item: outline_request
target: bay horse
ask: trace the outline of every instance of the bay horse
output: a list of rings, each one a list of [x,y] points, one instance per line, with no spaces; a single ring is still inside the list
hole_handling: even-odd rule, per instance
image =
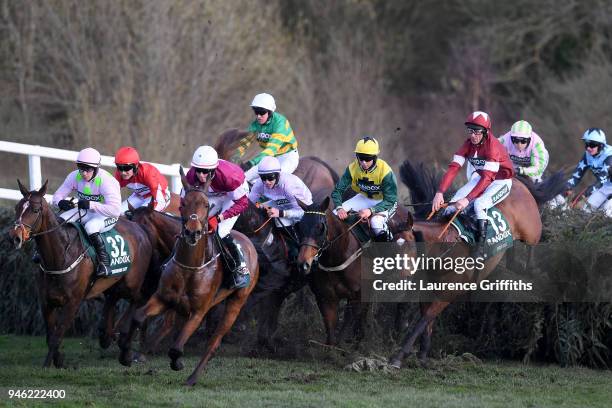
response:
[[[539,207],[554,197],[563,189],[565,181],[562,174],[557,174],[536,185],[532,183],[514,178],[509,196],[495,207],[502,212],[508,223],[514,240],[519,240],[530,245],[535,245],[541,240],[542,224]],[[420,304],[421,317],[413,330],[408,333],[402,342],[402,348],[390,358],[390,365],[400,368],[404,357],[410,353],[416,339],[420,337],[420,349],[418,355],[419,360],[425,361],[431,346],[431,339],[435,318],[450,304],[465,293],[460,291],[435,293],[437,300]],[[462,241],[454,228],[449,228],[440,236],[447,223],[446,219],[431,221],[413,221],[411,216],[409,222],[408,240],[424,242],[429,250],[427,243],[445,242],[457,243],[449,255],[467,257],[470,252],[469,246]],[[414,203],[428,203],[420,208],[416,207],[417,213],[423,214],[431,208],[431,202],[438,184],[430,180],[423,171],[417,171],[407,159],[400,168],[400,178],[411,191],[411,198]],[[477,282],[485,279],[498,264],[505,252],[500,252],[485,261],[484,268],[479,271],[472,269],[461,274],[451,271],[427,271],[435,275],[433,279],[445,282]]]
[[[209,203],[206,195],[211,179],[201,188],[195,188],[189,184],[181,168],[181,177],[185,193],[181,208],[182,227],[181,236],[177,241],[172,258],[164,265],[158,289],[145,306],[136,311],[128,334],[120,338],[119,345],[121,349],[120,364],[131,366],[132,359],[131,344],[135,332],[148,317],[157,315],[168,309],[174,309],[176,312],[189,317],[168,353],[171,360],[170,366],[174,370],[180,370],[184,368],[182,357],[184,353],[184,345],[198,327],[211,307],[226,299],[226,305],[223,317],[207,344],[205,352],[199,363],[187,380],[186,385],[195,385],[200,374],[220,344],[222,337],[229,331],[251,292],[257,283],[259,273],[256,251],[251,242],[241,233],[233,231],[234,237],[243,249],[246,263],[251,275],[251,281],[248,287],[229,290],[222,286],[224,273],[222,258],[224,254],[219,252],[215,244],[215,238],[208,232],[208,223]]]
[[[48,353],[42,367],[49,367],[52,361],[56,368],[63,367],[64,354],[59,350],[65,333],[70,327],[81,303],[85,299],[91,299],[104,292],[106,298],[103,323],[105,328],[101,334],[100,341],[102,347],[109,345],[114,322],[114,307],[118,299],[123,298],[129,300],[129,307],[120,320],[127,323],[118,328],[123,332],[127,332],[130,317],[136,307],[143,303],[143,284],[150,265],[152,246],[145,231],[133,222],[120,218],[115,227],[128,244],[132,257],[131,269],[127,274],[117,277],[95,278],[94,264],[81,241],[77,229],[60,218],[53,212],[44,197],[47,187],[47,181],[39,190],[29,191],[18,181],[19,188],[23,197],[14,208],[16,216],[13,229],[9,233],[17,249],[33,238],[35,241],[42,260],[37,280],[42,312],[46,324]]]
[[[330,345],[337,344],[336,329],[338,318],[338,307],[341,299],[347,299],[348,303],[346,312],[350,318],[355,318],[353,329],[360,330],[368,309],[366,304],[361,301],[361,272],[362,268],[361,243],[350,231],[350,227],[333,214],[329,195],[320,203],[314,203],[310,206],[304,206],[305,213],[300,226],[300,250],[298,258],[298,264],[301,271],[310,277],[310,286],[314,294],[324,322],[327,337],[326,342]],[[402,213],[396,212],[389,225],[396,238],[402,238],[406,240],[404,228],[400,219]],[[349,319],[345,319],[345,328]]]

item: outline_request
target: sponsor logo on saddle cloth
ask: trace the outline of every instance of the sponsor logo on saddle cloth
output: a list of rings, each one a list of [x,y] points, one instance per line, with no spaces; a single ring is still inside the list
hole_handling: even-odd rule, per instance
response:
[[[131,254],[127,240],[122,237],[114,227],[108,231],[100,234],[105,244],[105,248],[111,259],[110,267],[111,271],[110,276],[120,276],[128,273],[131,266]],[[97,267],[97,258],[95,250],[88,238],[83,226],[77,222],[70,222],[71,225],[77,228],[80,237],[87,250],[87,254],[93,261]],[[115,218],[108,218],[104,224],[118,220]]]
[[[501,212],[495,206],[487,210],[487,217],[488,221],[485,255],[487,259],[513,246],[513,239],[508,221]],[[474,231],[470,228],[466,226],[457,218],[451,224],[457,231],[462,240],[469,244],[475,244],[475,240]]]
[[[127,240],[120,235],[114,227],[110,230],[101,234],[105,244],[105,248],[111,259],[110,265],[111,271],[111,276],[121,275],[125,274],[129,271],[131,264],[131,256],[129,246]]]

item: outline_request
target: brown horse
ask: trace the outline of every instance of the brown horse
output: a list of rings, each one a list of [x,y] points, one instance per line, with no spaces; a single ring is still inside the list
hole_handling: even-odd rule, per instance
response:
[[[251,242],[243,235],[237,232],[233,232],[235,239],[243,249],[247,266],[251,274],[250,286],[232,291],[223,287],[223,264],[222,259],[225,255],[219,252],[214,242],[215,238],[208,233],[208,222],[209,202],[206,194],[210,181],[201,189],[192,188],[180,170],[185,194],[181,209],[181,216],[183,221],[181,237],[177,241],[173,256],[164,266],[158,290],[146,304],[136,312],[128,335],[120,338],[119,345],[122,350],[120,363],[129,366],[131,362],[131,342],[135,332],[148,317],[157,315],[170,308],[183,315],[187,315],[188,319],[168,353],[171,360],[171,368],[178,371],[185,367],[182,360],[184,345],[198,327],[210,308],[227,299],[223,318],[208,343],[204,355],[187,381],[187,385],[194,385],[200,373],[206,366],[213,353],[219,346],[222,338],[230,329],[249,295],[257,283],[259,271],[256,251]]]
[[[531,245],[537,244],[541,238],[542,224],[538,206],[552,199],[563,187],[564,179],[558,174],[536,185],[530,183],[526,185],[517,179],[513,180],[510,195],[496,206],[504,215],[509,225],[514,240],[519,240]],[[401,349],[390,358],[391,365],[400,368],[404,357],[409,354],[417,338],[421,335],[421,345],[418,358],[424,362],[431,345],[431,339],[435,318],[451,303],[465,293],[458,291],[451,292],[438,292],[436,301],[420,303],[421,317],[416,326],[403,340]],[[410,222],[411,228],[407,239],[411,241],[425,241],[427,249],[431,249],[427,243],[446,242],[457,243],[447,255],[458,257],[467,257],[471,250],[460,238],[454,228],[450,228],[440,236],[447,223],[446,219],[438,221],[422,221]],[[414,167],[406,160],[400,170],[401,179],[411,189],[412,199],[415,203],[432,202],[436,184],[418,174]],[[430,272],[436,274],[431,279],[444,282],[476,282],[486,278],[496,266],[503,256],[502,252],[486,260],[483,270],[474,269],[461,274],[450,271]]]
[[[151,259],[152,247],[147,235],[140,226],[121,217],[115,228],[126,240],[132,255],[132,263],[130,271],[124,276],[95,279],[93,260],[87,255],[77,230],[54,214],[44,198],[47,186],[47,181],[38,191],[29,191],[18,181],[19,188],[24,198],[19,201],[15,208],[16,216],[14,229],[9,232],[18,250],[26,242],[34,238],[42,259],[41,270],[38,275],[38,283],[42,312],[46,323],[48,352],[43,367],[49,367],[52,361],[55,367],[63,367],[64,354],[59,350],[66,330],[70,327],[80,304],[83,299],[90,299],[102,293],[106,295],[104,314],[105,333],[100,340],[102,346],[110,344],[109,336],[113,329],[115,304],[119,298],[129,299],[130,305],[123,315],[129,317],[137,306],[143,301],[142,288]],[[118,328],[123,332],[127,332],[128,327],[122,326]],[[129,323],[131,318],[122,318],[121,321]]]
[[[310,275],[310,286],[314,294],[324,321],[327,335],[327,344],[337,344],[336,329],[338,318],[338,306],[341,299],[348,299],[347,316],[342,332],[346,329],[346,324],[353,318],[353,330],[361,333],[361,325],[367,312],[367,305],[361,302],[361,272],[362,268],[361,245],[357,238],[351,233],[347,224],[334,215],[330,206],[330,198],[326,197],[322,203],[304,207],[305,213],[300,226],[300,233],[301,239],[298,260],[299,267],[302,272]],[[395,219],[390,225],[396,238],[407,238],[400,221]],[[396,214],[393,218],[399,218],[401,214]]]

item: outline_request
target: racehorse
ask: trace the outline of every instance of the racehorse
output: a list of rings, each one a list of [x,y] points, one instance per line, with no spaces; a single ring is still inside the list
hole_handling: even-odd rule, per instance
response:
[[[562,174],[558,174],[538,184],[528,183],[514,178],[509,196],[495,207],[501,211],[509,225],[514,240],[519,240],[531,245],[537,244],[541,238],[542,224],[538,206],[547,202],[563,189],[564,181]],[[424,362],[430,349],[433,326],[436,317],[451,303],[464,293],[461,291],[445,292],[436,293],[436,301],[420,303],[421,317],[414,329],[406,335],[400,350],[390,358],[390,365],[400,368],[404,357],[409,354],[417,338],[421,335],[418,359]],[[443,233],[447,223],[446,219],[431,221],[414,221],[410,218],[408,240],[427,243],[444,242],[458,243],[448,255],[465,258],[470,252],[468,245],[462,242],[455,228],[449,228]],[[421,172],[417,172],[408,160],[400,168],[401,179],[411,191],[412,201],[416,203],[431,203],[437,184],[426,179]],[[484,268],[478,272],[475,268],[460,275],[454,271],[427,271],[436,274],[433,279],[444,282],[476,282],[486,278],[499,262],[504,253],[500,252],[485,261]],[[420,214],[428,206],[422,206]]]
[[[245,310],[250,310],[261,300],[260,309],[265,312],[259,314],[257,341],[258,345],[273,350],[271,340],[278,324],[278,318],[283,301],[292,293],[301,289],[308,281],[297,271],[295,263],[289,262],[287,240],[297,239],[281,232],[269,222],[266,226],[261,226],[268,221],[265,212],[250,205],[248,209],[242,214],[235,225],[235,229],[247,235],[254,243],[258,251],[261,277],[255,291],[248,300],[249,307]],[[331,193],[339,178],[336,172],[325,162],[314,156],[300,157],[298,166],[293,174],[299,177],[311,191],[314,201],[321,201]],[[247,136],[249,132],[236,129],[230,129],[223,132],[219,137],[215,147],[221,159],[231,160],[239,142]]]
[[[132,321],[129,334],[120,338],[119,345],[121,349],[120,363],[129,367],[132,360],[131,343],[135,332],[148,317],[155,316],[170,308],[189,317],[168,354],[171,359],[171,368],[176,371],[185,368],[182,360],[184,345],[198,327],[211,307],[226,299],[226,306],[222,320],[209,340],[204,354],[199,363],[187,381],[187,385],[194,385],[214,352],[220,344],[222,337],[228,332],[257,282],[259,273],[256,251],[251,242],[243,235],[233,231],[234,237],[243,249],[246,263],[251,275],[251,281],[248,287],[230,290],[222,286],[224,273],[222,260],[226,255],[218,250],[215,244],[215,238],[208,230],[209,203],[206,195],[211,179],[201,188],[195,188],[189,184],[181,169],[181,176],[185,194],[181,208],[182,226],[181,237],[177,240],[173,257],[164,265],[158,289],[145,306],[137,310]]]
[[[123,218],[118,221],[115,228],[123,236],[129,247],[132,257],[132,264],[128,273],[119,277],[95,278],[94,264],[81,241],[77,229],[55,215],[44,198],[47,187],[47,182],[37,191],[29,191],[18,181],[19,189],[23,196],[15,207],[16,217],[10,235],[17,249],[21,248],[24,243],[34,238],[42,259],[41,270],[38,275],[38,286],[43,316],[46,324],[48,352],[43,367],[49,367],[51,363],[58,368],[63,366],[64,354],[59,350],[66,330],[71,326],[79,306],[84,299],[90,299],[102,293],[106,296],[103,321],[105,329],[101,331],[100,343],[102,347],[108,347],[113,328],[115,305],[118,299],[123,298],[128,300],[130,304],[120,321],[126,322],[118,328],[123,332],[127,332],[132,312],[143,302],[142,287],[150,264],[152,249],[148,236],[140,226]]]
[[[350,227],[333,214],[330,204],[330,198],[326,197],[323,202],[304,207],[305,213],[300,226],[300,234],[301,238],[298,265],[302,273],[310,276],[310,285],[323,318],[327,336],[326,344],[333,345],[337,343],[336,330],[338,318],[338,307],[340,299],[348,299],[347,312],[352,317],[357,317],[354,322],[353,330],[361,331],[368,305],[361,301],[361,243],[350,231]],[[397,212],[390,223],[391,230],[397,238],[405,238],[404,226],[400,219],[402,214]],[[346,319],[344,329],[348,320]]]

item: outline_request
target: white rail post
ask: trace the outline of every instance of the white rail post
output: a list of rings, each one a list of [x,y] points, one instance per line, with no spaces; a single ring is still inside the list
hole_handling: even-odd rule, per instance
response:
[[[180,174],[174,175],[171,178],[171,188],[173,193],[180,194],[182,187],[182,183],[181,179]],[[173,165],[172,163],[172,167],[177,168],[182,165],[178,163],[174,163]]]
[[[38,190],[42,185],[41,165],[41,161],[40,156],[34,155],[28,155],[29,173],[29,182],[30,190]]]

